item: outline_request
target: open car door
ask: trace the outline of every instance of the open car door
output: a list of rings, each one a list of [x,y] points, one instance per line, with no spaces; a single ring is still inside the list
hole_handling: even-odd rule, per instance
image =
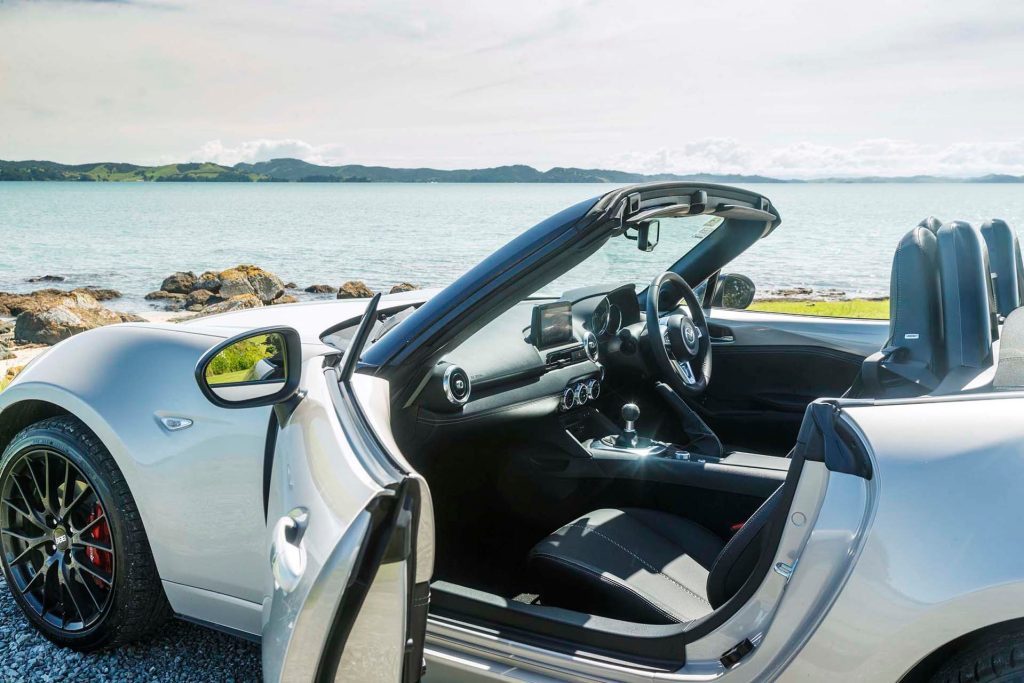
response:
[[[263,674],[268,681],[381,681],[410,683],[421,679],[430,578],[433,568],[432,509],[427,485],[371,426],[353,391],[354,380],[379,381],[354,374],[357,360],[377,321],[378,296],[372,299],[339,367],[325,367],[322,356],[309,360],[303,370],[305,392],[276,407],[268,439],[266,502],[273,586],[268,586],[262,633]]]

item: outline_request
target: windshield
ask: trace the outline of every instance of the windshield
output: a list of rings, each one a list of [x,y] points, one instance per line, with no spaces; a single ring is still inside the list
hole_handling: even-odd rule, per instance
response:
[[[668,269],[722,224],[724,219],[709,215],[661,218],[659,240],[652,252],[641,251],[636,240],[628,238],[637,236],[635,230],[611,239],[590,257],[543,288],[543,293],[558,295],[565,291],[577,288],[602,284],[634,283],[639,291],[649,285],[654,276]]]

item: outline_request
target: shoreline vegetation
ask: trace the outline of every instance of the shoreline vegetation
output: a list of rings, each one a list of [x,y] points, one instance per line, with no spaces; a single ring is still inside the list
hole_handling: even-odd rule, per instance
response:
[[[889,318],[889,298],[824,299],[774,298],[756,299],[746,310],[765,312],[817,316],[885,320]]]
[[[307,294],[311,300],[369,298],[375,293],[361,280],[350,280],[337,287],[327,284],[312,284],[303,288],[257,266],[240,265],[221,271],[208,271],[200,274],[190,271],[181,271],[170,275],[145,299],[165,309],[128,313],[107,309],[102,303],[122,297],[116,290],[86,287],[64,290],[51,286],[65,281],[61,275],[47,275],[25,280],[50,286],[27,293],[0,292],[0,392],[4,389],[30,360],[50,346],[79,333],[102,326],[126,322],[178,322],[208,315],[271,305],[285,305],[300,301],[296,295]],[[838,290],[816,290],[801,287],[788,290],[772,290],[754,301],[747,310],[832,317],[888,319],[889,298],[849,298]],[[392,294],[420,289],[416,284],[401,281],[386,290]]]
[[[193,162],[150,166],[113,162],[99,162],[73,165],[41,160],[11,161],[0,160],[0,181],[143,182],[289,182],[312,183],[607,183],[620,184],[661,181],[691,181],[715,183],[1024,183],[1024,176],[990,174],[978,177],[946,177],[923,175],[900,177],[867,176],[806,179],[784,179],[758,175],[698,173],[694,174],[645,174],[603,169],[588,169],[558,166],[543,172],[527,165],[508,165],[490,168],[448,170],[425,168],[395,168],[354,164],[334,166],[318,165],[292,158],[282,158],[254,163],[240,163],[230,166],[207,162]]]

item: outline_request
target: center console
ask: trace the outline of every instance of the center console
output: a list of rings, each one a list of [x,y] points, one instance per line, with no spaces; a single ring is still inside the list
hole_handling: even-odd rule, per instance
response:
[[[645,457],[659,457],[682,461],[717,462],[722,459],[716,456],[695,454],[669,443],[659,441],[638,435],[635,425],[640,416],[639,408],[635,404],[627,403],[621,408],[621,415],[624,426],[621,432],[609,434],[602,437],[582,440],[581,445],[589,451],[592,456]]]
[[[733,452],[720,456],[694,452],[676,445],[639,435],[635,429],[641,413],[635,405],[627,404],[621,410],[622,426],[617,425],[590,405],[565,412],[560,416],[567,440],[567,448],[576,455],[567,460],[561,476],[573,478],[613,478],[647,480],[766,497],[780,485],[789,469],[790,459],[760,454]]]

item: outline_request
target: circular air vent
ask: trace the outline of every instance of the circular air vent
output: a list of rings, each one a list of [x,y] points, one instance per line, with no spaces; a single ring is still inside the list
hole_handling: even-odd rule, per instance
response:
[[[468,401],[471,389],[471,383],[468,374],[460,366],[452,365],[447,368],[443,376],[442,386],[448,400],[455,405],[463,405]]]
[[[587,332],[583,338],[584,349],[587,356],[591,361],[597,363],[599,356],[599,344],[597,336],[592,332]]]

